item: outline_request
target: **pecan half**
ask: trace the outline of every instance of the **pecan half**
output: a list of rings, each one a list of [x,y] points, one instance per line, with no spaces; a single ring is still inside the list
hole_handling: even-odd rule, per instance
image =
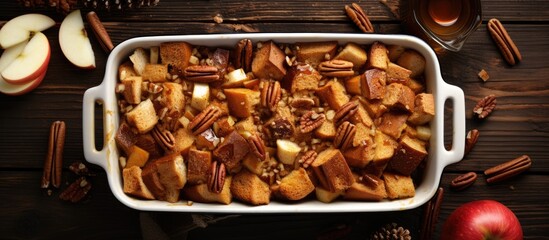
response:
[[[114,46],[109,35],[104,26],[97,15],[94,11],[90,11],[86,16],[88,22],[96,38],[100,44],[104,51],[108,53],[111,52],[114,47]]]
[[[515,65],[517,61],[522,61],[522,56],[514,42],[511,38],[506,30],[498,19],[492,17],[487,24],[487,28],[492,38],[495,42],[504,58],[510,65]]]
[[[421,235],[420,239],[432,239],[432,234],[436,226],[438,218],[440,212],[440,208],[443,200],[444,191],[443,188],[438,188],[436,195],[430,200],[425,205],[422,226],[420,231]]]
[[[470,186],[475,182],[477,178],[477,174],[474,172],[470,172],[463,174],[453,179],[450,184],[450,188],[456,191],[460,191]]]
[[[46,157],[44,161],[44,165],[43,174],[41,182],[41,188],[49,188],[50,184],[55,188],[59,188],[61,183],[61,179],[63,159],[63,154],[65,138],[66,128],[64,121],[55,121],[50,127],[49,137],[48,144],[48,149]]]
[[[76,203],[81,201],[88,193],[92,186],[91,182],[87,181],[86,177],[81,177],[67,187],[59,196],[60,199],[65,201],[69,201],[73,203]]]
[[[374,175],[369,173],[366,173],[360,177],[360,181],[365,185],[375,190],[380,183],[381,181],[381,179]]]
[[[374,32],[374,28],[365,12],[364,11],[358,4],[352,2],[351,6],[347,5],[345,5],[345,10],[348,16],[363,32],[368,33],[372,33]]]
[[[290,103],[290,106],[294,108],[305,109],[309,110],[315,105],[315,101],[313,99],[306,97],[295,97],[297,98],[293,98]]]
[[[281,98],[281,87],[279,82],[277,81],[269,81],[264,85],[262,90],[261,93],[261,105],[270,109],[270,110],[274,110],[276,107]]]
[[[339,108],[336,112],[333,119],[333,122],[338,126],[344,122],[349,120],[358,110],[358,103],[354,102],[355,101],[350,101]]]
[[[313,163],[317,156],[318,155],[316,151],[312,150],[310,150],[306,152],[299,158],[298,162],[302,164],[303,168],[307,168]]]
[[[477,129],[473,129],[469,131],[468,130],[465,141],[465,148],[464,155],[466,155],[470,152],[477,142],[480,134],[478,130]]]
[[[356,133],[356,126],[348,121],[344,121],[337,129],[333,144],[334,144],[334,147],[344,150],[351,146]]]
[[[189,123],[188,127],[194,135],[197,135],[203,132],[213,125],[214,122],[218,119],[221,114],[221,110],[215,106],[209,105],[209,106],[205,108],[202,112],[195,116],[191,122]]]
[[[214,66],[202,65],[197,65],[193,66],[186,67],[183,73],[185,78],[190,81],[202,83],[207,83],[214,82],[220,80],[220,77],[218,73],[218,68]]]
[[[262,139],[255,134],[253,134],[246,139],[250,148],[250,151],[254,153],[254,155],[258,157],[258,159],[262,161],[265,160],[266,156],[266,148],[264,143]]]
[[[155,126],[151,132],[151,134],[157,143],[166,151],[170,151],[174,149],[175,145],[175,138],[171,132],[167,130],[161,130],[158,126]]]
[[[335,60],[325,61],[320,63],[318,67],[318,71],[321,75],[331,77],[346,77],[353,76],[354,74],[353,67],[353,63],[348,61],[335,59],[337,60]]]
[[[480,120],[485,118],[495,109],[497,101],[495,95],[491,94],[491,95],[485,97],[478,102],[474,108],[473,111],[477,116]]]
[[[226,175],[226,171],[225,164],[221,162],[215,161],[211,163],[211,174],[208,181],[208,187],[210,192],[219,193],[223,190]]]
[[[532,165],[532,161],[528,155],[523,155],[517,158],[485,170],[484,173],[488,178],[485,180],[489,183],[494,183],[502,181],[512,177],[521,173],[529,169]]]
[[[253,48],[252,41],[249,39],[242,39],[236,44],[234,52],[234,66],[236,69],[241,68],[243,68],[245,72],[247,72],[251,71],[251,64]]]
[[[325,116],[324,114],[320,114],[313,111],[307,111],[300,119],[300,125],[299,127],[302,133],[308,133],[321,126],[325,120]]]

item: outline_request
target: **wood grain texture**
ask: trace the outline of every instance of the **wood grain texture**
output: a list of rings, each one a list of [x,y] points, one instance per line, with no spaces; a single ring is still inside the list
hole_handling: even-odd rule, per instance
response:
[[[438,55],[442,76],[446,82],[460,87],[465,91],[467,129],[476,128],[482,132],[477,145],[461,162],[447,166],[439,185],[447,189],[451,180],[461,173],[472,171],[479,173],[479,178],[473,186],[462,192],[447,191],[434,238],[441,235],[442,223],[456,207],[466,202],[478,199],[495,199],[509,206],[517,215],[522,224],[526,239],[549,239],[546,235],[549,221],[548,209],[549,188],[546,182],[549,171],[549,70],[547,62],[549,54],[549,5],[543,0],[515,1],[483,0],[483,23],[494,16],[501,20],[523,55],[523,61],[515,66],[507,65],[487,32],[484,24],[470,37],[459,53],[445,53]],[[62,54],[58,42],[59,24],[63,16],[51,10],[22,8],[13,0],[0,2],[0,26],[10,19],[24,13],[37,12],[47,14],[59,23],[45,32],[50,42],[52,53],[47,75],[42,84],[31,93],[18,97],[0,96],[0,195],[3,199],[0,209],[0,231],[13,239],[58,238],[77,236],[82,239],[141,239],[140,212],[125,207],[111,194],[104,171],[94,166],[99,175],[93,178],[92,199],[80,204],[70,204],[59,201],[55,192],[53,196],[44,195],[39,186],[46,149],[49,125],[56,120],[64,120],[68,126],[64,155],[65,170],[71,162],[84,160],[82,145],[82,98],[85,90],[101,83],[107,59],[96,40],[92,39],[98,68],[92,71],[78,69],[70,64]],[[343,6],[352,1],[259,1],[193,1],[161,0],[160,6],[121,12],[98,12],[115,45],[134,37],[143,36],[189,34],[240,33],[238,24],[245,24],[262,32],[314,32],[359,33],[359,29],[344,15]],[[418,235],[423,208],[401,212],[382,213],[248,215],[223,221],[205,228],[192,231],[188,239],[278,239],[282,238],[313,239],[328,229],[344,225],[352,228],[348,239],[364,239],[376,228],[386,223],[397,222],[412,230],[413,237]],[[529,171],[502,183],[487,185],[482,170],[527,153],[534,162]],[[357,1],[368,13],[378,33],[394,34],[403,32],[400,19],[396,17],[382,4],[377,1]],[[477,101],[488,94],[495,94],[498,102],[496,109],[487,119],[480,121],[472,116],[472,110]],[[175,213],[150,213],[170,235],[180,231],[179,220],[185,214]],[[451,139],[451,118],[448,113],[444,118],[446,127],[445,139]],[[97,126],[96,138],[101,138],[101,118],[99,107],[94,118]],[[490,79],[484,83],[476,75],[483,68],[490,74]],[[221,24],[215,24],[212,17],[219,13],[225,21]],[[64,174],[64,181],[74,178],[67,169]]]

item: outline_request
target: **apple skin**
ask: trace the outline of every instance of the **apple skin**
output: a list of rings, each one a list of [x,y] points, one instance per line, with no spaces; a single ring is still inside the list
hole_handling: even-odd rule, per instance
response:
[[[86,32],[80,10],[74,10],[73,12],[69,13],[61,23],[59,31],[59,44],[64,55],[73,65],[83,69],[95,69],[95,58],[91,43]]]
[[[49,63],[51,52],[49,42],[45,35],[38,31],[25,46],[21,53],[5,68],[1,70],[1,75],[6,82],[16,85],[23,85],[35,80],[46,71]]]
[[[40,14],[25,14],[14,18],[8,21],[0,30],[0,48],[6,49],[24,41],[29,39],[29,36],[34,32],[40,32],[45,30],[55,25],[55,21],[47,16]]]
[[[441,234],[441,240],[523,240],[523,232],[519,220],[511,210],[499,202],[492,200],[478,200],[466,203],[456,209],[448,218],[445,222]]]
[[[25,94],[33,90],[40,85],[40,84],[45,77],[47,71],[45,71],[37,78],[25,84],[21,85],[14,85],[9,83],[5,81],[0,76],[0,92],[11,96],[17,96]]]

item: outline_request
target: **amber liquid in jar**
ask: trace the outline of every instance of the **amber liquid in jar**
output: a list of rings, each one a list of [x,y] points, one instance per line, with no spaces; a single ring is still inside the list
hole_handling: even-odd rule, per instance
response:
[[[460,48],[463,41],[469,34],[477,28],[481,20],[481,10],[480,1],[476,0],[411,0],[411,6],[415,20],[421,27],[425,33],[439,42],[449,45],[456,45],[451,47]]]

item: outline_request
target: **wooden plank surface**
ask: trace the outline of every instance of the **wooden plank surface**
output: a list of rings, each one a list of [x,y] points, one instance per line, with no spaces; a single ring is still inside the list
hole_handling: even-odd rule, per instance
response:
[[[509,206],[517,215],[522,224],[526,239],[547,239],[546,230],[549,226],[549,187],[546,183],[549,172],[549,99],[549,4],[542,0],[514,1],[482,0],[484,23],[490,18],[497,17],[503,22],[523,54],[524,61],[512,67],[506,64],[488,34],[484,24],[472,35],[459,53],[447,53],[439,55],[442,75],[446,82],[462,87],[466,95],[467,129],[478,128],[482,134],[475,149],[459,163],[447,167],[441,181],[441,186],[447,189],[451,180],[462,172],[475,171],[480,175],[475,185],[463,192],[447,191],[435,235],[437,239],[441,232],[442,223],[454,209],[463,203],[477,199],[495,199]],[[18,97],[0,96],[0,195],[4,200],[0,206],[0,231],[14,239],[82,237],[82,239],[125,238],[141,239],[140,217],[147,214],[164,223],[183,215],[175,213],[141,213],[123,206],[110,192],[105,174],[101,169],[93,167],[100,174],[93,178],[94,186],[91,199],[81,204],[68,204],[58,200],[56,194],[48,196],[38,188],[45,155],[49,125],[56,120],[65,120],[67,124],[67,137],[65,149],[65,183],[73,177],[66,169],[71,162],[84,160],[82,148],[82,97],[85,90],[101,83],[107,55],[102,52],[96,41],[92,40],[97,62],[97,69],[90,71],[77,69],[65,59],[59,48],[57,36],[62,15],[50,10],[37,9],[58,21],[57,25],[45,32],[52,47],[51,61],[44,82],[30,94]],[[159,6],[122,12],[99,12],[115,44],[136,36],[188,34],[237,33],[238,24],[245,24],[261,32],[324,32],[355,33],[359,31],[344,14],[343,6],[351,1],[192,1],[162,0]],[[208,239],[222,237],[226,239],[279,239],[283,237],[293,239],[313,239],[328,228],[344,225],[353,228],[348,239],[362,239],[374,229],[387,222],[406,223],[416,238],[421,220],[422,208],[407,211],[390,213],[316,214],[290,215],[252,215],[229,219],[202,229],[191,231],[189,239]],[[482,170],[527,153],[534,161],[532,168],[525,174],[500,184],[486,185]],[[378,1],[359,1],[371,18],[378,33],[402,33],[399,19]],[[472,117],[472,109],[478,100],[492,92],[499,99],[497,108],[488,119],[480,121]],[[14,16],[34,11],[19,6],[14,0],[0,2],[0,26]],[[492,78],[485,84],[475,75],[482,69],[487,70]],[[165,230],[170,233],[177,232],[178,226],[165,224]],[[213,18],[218,13],[225,19],[222,24],[213,23]],[[100,124],[102,116],[96,115],[96,124]],[[448,130],[450,117],[444,116]],[[444,138],[449,139],[452,133],[447,131]]]

